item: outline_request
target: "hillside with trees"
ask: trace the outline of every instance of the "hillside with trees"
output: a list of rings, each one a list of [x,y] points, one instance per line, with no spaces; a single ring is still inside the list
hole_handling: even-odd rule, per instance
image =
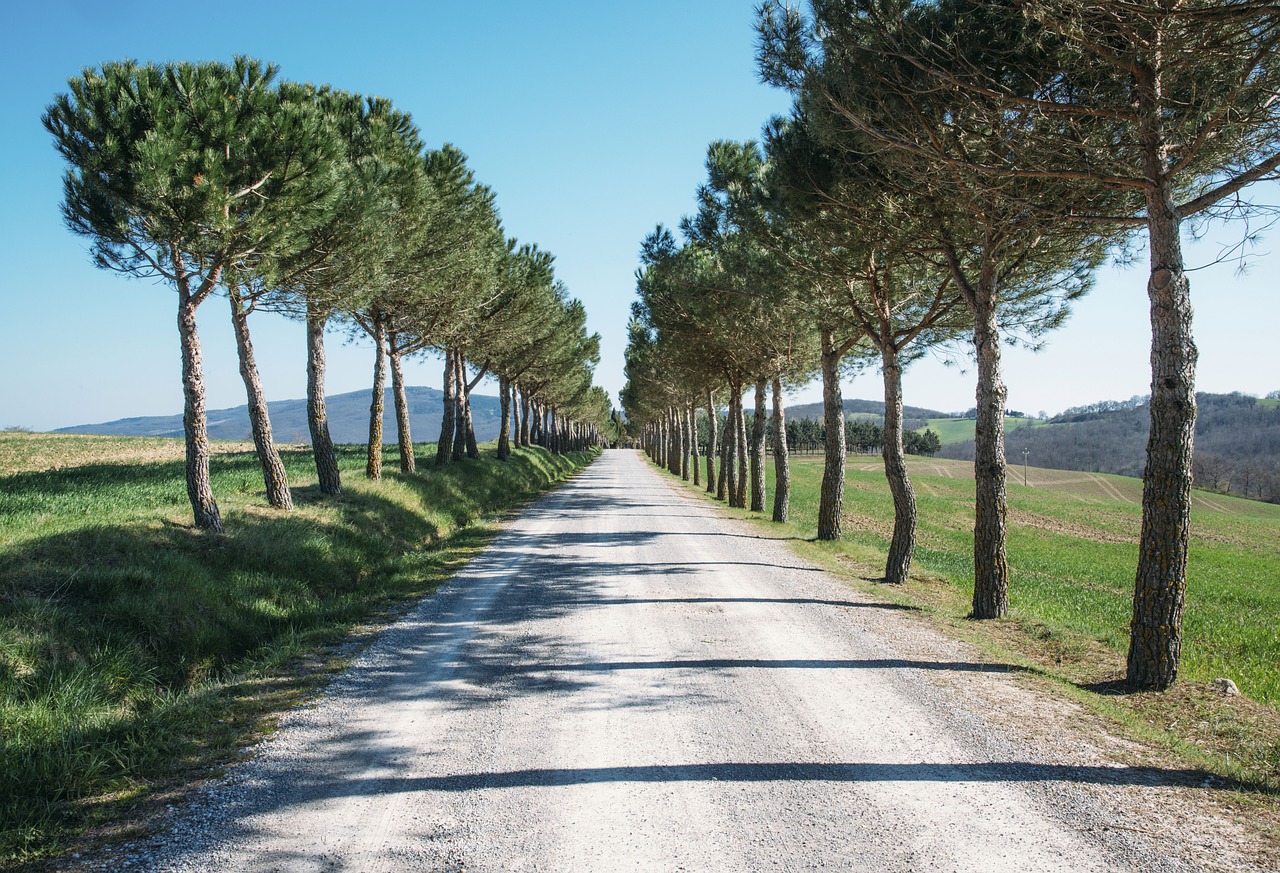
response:
[[[1280,404],[1246,395],[1198,393],[1193,469],[1195,487],[1270,502],[1280,502]],[[1142,476],[1150,420],[1145,397],[1122,401],[1108,401],[1069,409],[1049,420],[1046,426],[1015,426],[1005,434],[1011,451],[1018,457],[1025,450],[1032,465],[1045,468]],[[974,441],[945,444],[939,453],[942,457],[973,460]]]

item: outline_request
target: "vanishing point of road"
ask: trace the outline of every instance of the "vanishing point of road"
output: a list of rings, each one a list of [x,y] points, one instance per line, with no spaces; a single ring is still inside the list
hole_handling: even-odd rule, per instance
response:
[[[160,870],[357,871],[460,870],[755,870],[982,871],[1197,869],[1194,853],[1149,821],[1150,809],[1169,806],[1179,773],[1118,763],[1073,724],[1071,707],[1027,686],[1014,670],[939,635],[901,608],[861,595],[667,479],[632,451],[608,451],[569,483],[530,506],[451,582],[382,634],[314,703],[287,716],[279,730],[225,777],[202,788],[149,838],[122,849],[110,864]]]

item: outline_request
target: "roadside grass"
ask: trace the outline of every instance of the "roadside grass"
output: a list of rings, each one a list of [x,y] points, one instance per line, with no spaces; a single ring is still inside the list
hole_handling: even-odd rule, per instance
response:
[[[1068,687],[1072,695],[1128,727],[1131,733],[1189,757],[1223,778],[1274,797],[1280,786],[1280,507],[1221,495],[1195,495],[1180,680],[1169,693],[1124,694],[1122,688],[1141,513],[1141,482],[1129,477],[1029,469],[1029,487],[1016,482],[1010,469],[1008,558],[1011,575],[1009,618],[998,621],[969,621],[973,586],[972,533],[974,522],[972,464],[928,458],[909,459],[918,505],[918,536],[911,580],[901,587],[880,584],[893,521],[892,501],[878,459],[851,457],[847,465],[844,509],[845,535],[835,544],[815,541],[822,459],[810,456],[793,458],[790,521],[782,526],[743,510],[730,511],[794,540],[803,553],[836,570],[860,588],[882,599],[916,605],[941,625],[1003,659],[1010,659]],[[1235,680],[1243,695],[1228,697],[1213,690],[1210,683],[1219,676]]]
[[[540,449],[520,449],[500,464],[486,445],[483,459],[402,475],[392,446],[382,482],[365,480],[363,447],[338,447],[345,494],[336,500],[320,497],[308,448],[282,450],[296,502],[292,514],[267,508],[257,461],[245,444],[214,444],[212,483],[226,522],[226,535],[199,534],[190,527],[180,440],[4,433],[0,435],[0,866],[36,862],[73,846],[91,828],[110,830],[136,806],[228,758],[271,723],[271,717],[307,693],[342,659],[335,647],[355,629],[377,623],[436,587],[489,540],[494,519],[584,466],[593,454],[554,456]]]

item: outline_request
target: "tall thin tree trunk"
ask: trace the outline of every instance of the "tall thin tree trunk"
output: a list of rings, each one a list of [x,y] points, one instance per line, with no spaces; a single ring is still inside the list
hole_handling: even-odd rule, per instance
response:
[[[758,378],[755,385],[755,399],[754,414],[751,433],[751,511],[763,512],[766,498],[766,465],[765,461],[766,439],[766,381],[762,378]]]
[[[201,346],[197,330],[196,315],[197,304],[192,302],[190,292],[180,282],[179,291],[178,323],[182,360],[182,376],[184,399],[184,417],[186,483],[196,528],[221,533],[223,529],[219,509],[212,493],[209,470],[210,450],[208,438]]]
[[[397,440],[400,457],[400,471],[407,473],[416,472],[416,463],[413,446],[409,413],[401,363],[401,354],[397,350],[396,337],[393,332],[389,337],[388,349],[393,391],[393,399],[397,424]]]
[[[455,353],[454,371],[455,375],[455,397],[456,411],[452,458],[455,462],[466,457],[467,450],[466,417],[465,411],[466,405],[466,380],[465,353],[459,348]]]
[[[745,406],[743,400],[744,386],[740,385],[738,387],[735,424],[738,468],[736,506],[745,509],[747,505],[748,485],[748,470],[749,450],[745,417]]]
[[[239,361],[239,368],[246,390],[252,433],[257,455],[262,469],[268,504],[275,508],[291,510],[293,506],[285,468],[274,443],[268,408],[255,358],[247,322],[248,314],[238,288],[230,283],[228,291]]]
[[[697,435],[696,404],[690,403],[686,408],[686,414],[688,419],[689,445],[691,458],[690,463],[694,486],[700,486],[700,466],[699,447]]]
[[[1008,572],[1006,550],[1007,497],[1003,423],[1007,391],[1002,379],[997,312],[998,291],[993,267],[986,264],[976,294],[974,341],[978,372],[976,399],[975,466],[975,583],[973,599],[973,617],[977,619],[997,618],[1006,615],[1008,607]]]
[[[325,398],[325,377],[326,363],[324,341],[324,330],[329,314],[321,311],[309,300],[307,306],[307,385],[308,421],[320,492],[330,496],[340,496],[342,492],[339,469],[335,450],[329,431]]]
[[[726,416],[720,440],[720,467],[716,495],[718,500],[728,501],[736,490],[734,486],[735,475],[734,471],[736,466],[732,450],[733,445],[732,430],[732,398],[730,398],[726,412]]]
[[[380,480],[382,465],[383,441],[383,418],[385,406],[386,362],[385,346],[386,340],[385,324],[380,313],[374,312],[373,317],[375,352],[374,375],[370,411],[368,448],[367,453],[366,476],[372,480]]]
[[[506,460],[510,455],[510,435],[511,431],[510,418],[512,409],[511,396],[511,383],[506,377],[499,375],[500,410],[500,428],[498,440],[497,456],[499,460]]]
[[[781,377],[775,377],[772,384],[773,418],[773,427],[774,433],[773,446],[775,473],[775,487],[772,519],[776,522],[788,521],[790,489],[789,453],[787,440],[785,412],[783,405]]]
[[[437,465],[447,465],[452,461],[457,406],[455,364],[456,359],[452,348],[446,348],[444,354],[442,421],[438,443],[436,461]]]
[[[1142,521],[1126,677],[1129,688],[1164,690],[1175,682],[1179,670],[1190,524],[1191,476],[1196,414],[1195,379],[1198,354],[1192,335],[1193,312],[1181,248],[1179,219],[1168,184],[1147,189],[1147,207],[1151,272],[1148,285],[1152,329],[1150,427],[1144,476]],[[1148,157],[1147,178],[1162,178],[1162,163],[1156,155]],[[1163,134],[1158,128],[1147,138],[1161,143]]]
[[[480,455],[474,427],[470,395],[475,386],[481,381],[488,370],[487,364],[479,370],[474,380],[468,381],[466,372],[465,361],[460,364],[463,384],[462,403],[463,420],[465,425],[466,455],[472,459],[479,459]]]
[[[709,388],[706,393],[706,399],[708,418],[708,440],[706,460],[706,487],[708,492],[715,494],[718,486],[715,465],[718,448],[717,444],[718,414],[714,400],[714,392]]]
[[[673,412],[679,423],[681,452],[680,465],[680,474],[683,481],[690,481],[690,462],[692,446],[692,437],[689,431],[687,409],[683,403],[674,408]]]
[[[519,446],[526,447],[530,446],[531,441],[530,428],[530,400],[526,389],[521,388],[520,393],[520,417]]]
[[[547,428],[548,442],[548,449],[554,454],[560,454],[559,438],[557,416],[557,408],[553,405],[549,405],[547,410],[548,414],[548,424]]]
[[[728,409],[724,418],[724,468],[720,474],[727,480],[728,502],[732,508],[737,506],[737,454],[739,447],[737,440],[737,404],[741,385],[730,384],[728,400]]]
[[[907,581],[914,550],[917,518],[915,497],[907,469],[903,447],[903,408],[901,384],[902,369],[897,350],[889,339],[889,324],[883,324],[881,331],[882,343],[881,352],[884,389],[884,419],[882,452],[888,485],[894,501],[895,521],[885,572],[885,583],[900,584]]]
[[[821,335],[822,350],[821,359],[823,382],[824,423],[826,432],[824,473],[821,485],[817,536],[819,540],[835,540],[840,538],[842,531],[842,511],[846,452],[843,409],[839,370],[840,352],[835,346],[831,331],[824,328]]]

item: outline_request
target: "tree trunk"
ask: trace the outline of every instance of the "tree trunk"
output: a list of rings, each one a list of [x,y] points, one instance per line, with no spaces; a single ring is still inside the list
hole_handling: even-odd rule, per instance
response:
[[[454,371],[455,377],[455,400],[456,408],[454,437],[453,442],[452,459],[456,461],[462,460],[467,455],[466,406],[466,382],[465,355],[459,348],[455,353]]]
[[[706,488],[709,493],[717,493],[717,481],[715,464],[717,449],[718,414],[714,400],[714,393],[708,388],[706,398],[708,418],[708,440],[706,460]]]
[[[522,388],[520,391],[520,423],[519,438],[518,442],[521,447],[528,447],[531,441],[530,430],[530,403],[527,391]]]
[[[835,347],[831,332],[823,328],[821,339],[822,345],[821,363],[823,380],[824,423],[826,428],[824,473],[821,485],[817,536],[818,540],[835,540],[840,538],[842,531],[842,509],[846,450],[845,441],[843,409],[839,370],[840,352]]]
[[[762,377],[755,382],[755,404],[751,435],[751,511],[763,512],[766,498],[766,471],[765,467],[766,433],[766,381]]]
[[[557,408],[553,405],[549,405],[547,410],[548,418],[548,425],[547,429],[548,437],[548,444],[547,448],[554,454],[560,454],[560,444],[557,415]]]
[[[396,349],[395,335],[391,334],[389,341],[389,358],[393,390],[393,396],[397,425],[397,440],[400,457],[400,471],[407,473],[416,472],[416,467],[407,399],[401,364],[401,355]]]
[[[342,492],[336,452],[329,432],[325,399],[325,364],[324,331],[328,316],[318,310],[308,300],[307,319],[307,380],[308,421],[320,492],[330,496],[340,496]]]
[[[385,349],[386,337],[385,324],[380,314],[375,312],[373,318],[375,350],[375,361],[370,413],[366,471],[366,478],[377,481],[381,478],[383,443],[383,419],[385,404],[386,360]]]
[[[239,361],[239,368],[246,391],[253,439],[262,470],[267,498],[272,507],[291,511],[293,505],[285,468],[274,443],[267,404],[255,358],[247,322],[248,313],[236,285],[227,286]]]
[[[741,386],[729,385],[730,393],[723,438],[724,454],[721,473],[727,492],[727,501],[730,507],[737,506],[738,482],[736,405],[739,401],[734,399]]]
[[[775,488],[772,519],[776,522],[784,522],[788,521],[790,488],[789,454],[787,440],[785,415],[782,394],[782,385],[780,377],[775,377],[772,386],[773,412],[773,427],[774,431],[773,446],[775,469]]]
[[[1167,184],[1147,189],[1147,207],[1151,272],[1148,287],[1152,328],[1150,427],[1144,476],[1142,521],[1126,677],[1129,688],[1163,690],[1174,684],[1179,670],[1188,547],[1190,534],[1191,470],[1196,415],[1195,374],[1198,354],[1192,335],[1193,313],[1180,243],[1179,217]],[[1160,170],[1160,161],[1151,159],[1148,177]]]
[[[182,361],[182,376],[184,399],[184,425],[187,493],[193,510],[194,523],[197,528],[220,533],[223,529],[219,510],[212,493],[209,468],[210,450],[208,439],[201,347],[197,330],[196,315],[197,304],[191,301],[189,292],[180,285],[178,315]]]
[[[455,357],[453,348],[446,348],[444,356],[442,425],[438,443],[436,462],[438,466],[448,464],[452,461],[454,435],[456,427],[456,411],[457,403],[456,392]]]
[[[474,427],[470,397],[470,393],[483,377],[487,371],[487,367],[481,369],[474,381],[467,381],[465,363],[460,363],[463,384],[462,407],[465,434],[466,456],[472,459],[479,459],[480,455]]]
[[[885,324],[881,326],[882,347],[881,352],[884,389],[884,419],[882,452],[887,480],[894,502],[895,520],[885,572],[884,582],[894,584],[905,583],[908,578],[914,549],[916,528],[916,503],[904,456],[901,381],[902,369],[897,350],[889,339],[889,325]]]
[[[505,376],[499,376],[500,408],[500,430],[498,440],[497,456],[499,460],[507,460],[510,455],[510,435],[511,431],[510,420],[512,406],[510,394],[511,390],[511,383]]]
[[[975,529],[973,617],[979,620],[1005,616],[1008,608],[1008,572],[1006,552],[1006,529],[1007,501],[1003,419],[1006,405],[1007,390],[1002,380],[997,313],[997,290],[993,267],[985,265],[976,295],[974,340],[978,372],[976,399],[975,467],[976,511]]]
[[[743,509],[747,508],[749,474],[748,470],[749,450],[745,418],[745,407],[743,401],[743,386],[739,384],[737,398],[735,428],[736,451],[738,467],[736,506]]]
[[[690,464],[694,487],[700,486],[700,461],[696,422],[696,406],[691,403],[686,408],[688,424],[689,439],[688,443],[691,457]]]
[[[683,481],[690,481],[690,460],[692,452],[692,438],[688,424],[687,408],[682,404],[675,407],[673,411],[679,423],[681,451],[680,468],[680,474]]]

